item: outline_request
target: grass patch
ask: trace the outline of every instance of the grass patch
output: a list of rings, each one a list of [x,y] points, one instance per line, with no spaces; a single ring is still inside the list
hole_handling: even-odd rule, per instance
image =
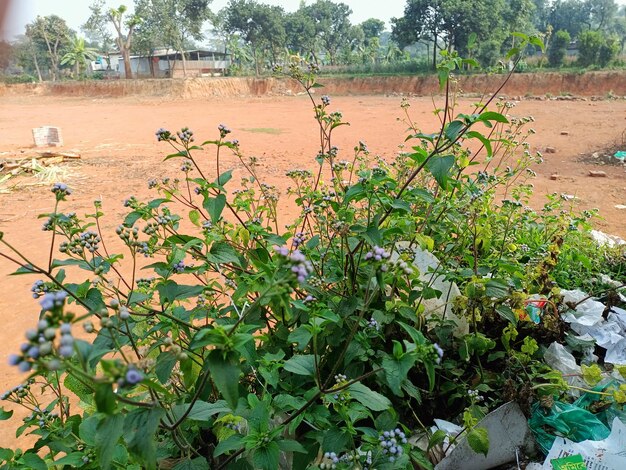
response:
[[[241,130],[248,132],[257,133],[261,133],[275,135],[281,134],[283,131],[282,129],[274,128],[244,128]]]

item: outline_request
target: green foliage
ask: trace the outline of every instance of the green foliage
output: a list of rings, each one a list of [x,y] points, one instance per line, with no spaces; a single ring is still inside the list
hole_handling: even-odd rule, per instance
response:
[[[571,40],[570,34],[564,30],[558,30],[555,34],[550,43],[548,50],[548,62],[551,67],[558,67],[562,66],[566,54],[567,48]]]
[[[578,35],[578,49],[579,47],[578,63],[585,68],[591,65],[598,64],[600,50],[603,44],[603,38],[601,32],[588,30],[583,32]]]
[[[9,360],[31,376],[2,397],[31,411],[16,434],[31,433],[37,441],[27,452],[4,450],[0,455],[11,467],[46,468],[55,464],[84,468],[157,468],[166,463],[177,468],[295,468],[370,465],[380,468],[433,468],[426,455],[408,437],[437,417],[462,422],[471,448],[486,455],[490,437],[477,424],[489,410],[513,398],[525,403],[564,388],[564,378],[539,360],[540,340],[562,336],[560,319],[544,310],[539,324],[528,321],[525,308],[530,295],[537,294],[558,305],[553,273],[567,271],[567,265],[557,269],[563,246],[580,243],[571,227],[583,226],[587,216],[572,216],[556,196],[540,211],[529,209],[531,167],[541,156],[530,152],[531,118],[516,116],[513,103],[493,97],[462,110],[450,89],[450,75],[475,62],[450,52],[439,66],[439,81],[448,94],[446,109],[436,110],[442,125],[433,129],[418,129],[406,100],[401,107],[408,130],[405,150],[390,161],[370,155],[365,143],[358,142],[346,160],[334,144],[334,136],[347,124],[326,95],[317,99],[312,90],[320,88],[313,65],[294,60],[285,72],[307,91],[322,140],[311,170],[300,168],[287,173],[298,212],[284,229],[278,190],[260,179],[255,158],[246,158],[225,125],[218,126],[215,137],[199,145],[192,130],[157,130],[157,139],[173,149],[166,159],[181,161],[182,177],[148,182],[155,198],[144,201],[132,196],[124,203],[127,213],[115,231],[121,251],[113,252],[99,200],[86,216],[62,212],[71,191],[63,184],[54,185],[54,209],[46,217],[45,230],[53,233],[51,258],[42,266],[0,237],[0,256],[19,260],[16,274],[38,275],[32,291],[40,300],[40,322],[26,333],[26,346]],[[434,280],[456,282],[462,294],[451,301]],[[237,183],[224,163],[225,152],[246,172]],[[421,268],[412,260],[428,253],[437,258],[436,264]],[[518,34],[518,54],[537,38]],[[444,442],[440,434],[431,436],[431,447]],[[86,332],[75,338],[78,326]]]

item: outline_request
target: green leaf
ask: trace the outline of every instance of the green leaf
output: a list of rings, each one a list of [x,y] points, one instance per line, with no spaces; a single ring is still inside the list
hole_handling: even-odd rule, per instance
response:
[[[95,445],[100,467],[105,470],[111,468],[111,464],[114,448],[124,433],[124,417],[121,413],[105,417],[97,426],[95,438]]]
[[[10,449],[4,448],[0,448],[0,463],[5,461],[7,462],[13,458],[14,456],[14,452]],[[8,467],[1,467],[3,470]]]
[[[232,409],[236,408],[239,395],[239,378],[240,372],[238,356],[235,352],[231,352],[224,354],[222,350],[214,349],[208,355],[207,360],[207,364],[211,374],[211,377],[216,386]]]
[[[278,442],[278,445],[281,451],[286,452],[290,452],[307,453],[306,448],[296,441],[292,440],[283,440]]]
[[[373,411],[383,411],[391,407],[391,402],[384,396],[379,393],[372,390],[368,387],[358,382],[349,386],[348,389],[352,397],[358,401],[363,405]]]
[[[496,311],[500,316],[514,325],[517,325],[517,319],[515,314],[509,306],[505,305],[498,305],[495,309]]]
[[[221,216],[223,210],[226,204],[226,196],[222,193],[221,193],[215,197],[207,197],[204,202],[203,206],[209,214],[211,220],[214,224],[218,222]]]
[[[93,390],[87,386],[72,375],[67,375],[64,380],[64,386],[78,397],[82,401],[86,403],[90,403],[93,396]]]
[[[131,227],[142,217],[142,213],[137,211],[133,211],[126,216],[122,224],[126,227]]]
[[[205,457],[198,457],[194,459],[187,459],[178,463],[174,466],[172,470],[209,470],[209,464]]]
[[[2,407],[0,407],[0,421],[6,420],[10,419],[13,414],[13,411],[11,410],[4,410],[4,408]]]
[[[223,186],[227,183],[232,179],[232,170],[228,170],[228,171],[221,173],[218,178],[213,182],[219,186]]]
[[[303,325],[296,329],[291,332],[288,337],[289,341],[297,344],[300,351],[304,350],[312,338],[312,333]]]
[[[226,439],[218,444],[215,448],[213,455],[215,458],[225,453],[240,449],[243,444],[243,439],[241,435],[235,434]]]
[[[177,359],[176,355],[169,351],[165,351],[159,355],[156,362],[155,371],[157,377],[159,381],[163,384],[167,382],[176,363],[177,363]]]
[[[189,218],[192,223],[196,226],[200,226],[201,225],[200,220],[201,217],[199,211],[194,209],[189,212]]]
[[[275,442],[271,442],[264,447],[255,449],[252,455],[252,460],[255,468],[263,470],[275,470],[279,468],[279,460],[280,450],[278,444]]]
[[[491,142],[489,139],[479,132],[475,131],[470,131],[465,134],[465,137],[470,138],[475,138],[479,140],[483,145],[485,148],[487,152],[487,157],[491,157],[493,155],[493,151],[492,147]]]
[[[200,295],[204,290],[204,286],[200,285],[180,285],[171,280],[164,281],[155,287],[159,293],[160,299],[162,305],[178,300],[182,300]]]
[[[400,211],[401,212],[410,213],[411,211],[411,204],[406,201],[398,199],[396,199],[391,203],[391,207]]]
[[[79,426],[79,436],[81,440],[90,446],[96,446],[96,441],[97,429],[101,421],[101,415],[96,414],[88,417],[83,418],[83,419]]]
[[[487,456],[489,449],[489,438],[488,431],[483,428],[479,428],[475,427],[469,432],[467,436],[467,440],[470,447],[477,453],[481,453],[486,456]]]
[[[296,355],[285,362],[284,366],[284,370],[299,375],[310,376],[314,376],[315,366],[314,355]]]
[[[220,413],[228,413],[232,412],[231,408],[227,406],[226,401],[220,400],[214,403],[209,403],[198,399],[194,404],[191,410],[187,415],[186,419],[196,421],[200,421],[207,422],[211,417]],[[189,404],[180,404],[172,407],[172,413],[175,420],[178,420],[186,412],[189,407]]]
[[[440,187],[446,190],[448,186],[449,177],[450,171],[454,164],[455,160],[453,155],[440,156],[442,157],[434,156],[429,160],[426,166],[438,183]]]
[[[72,468],[76,468],[84,465],[83,456],[84,456],[83,452],[71,452],[65,456],[53,462],[53,465],[59,465],[63,466],[66,465]]]
[[[401,388],[404,382],[407,378],[408,371],[411,369],[415,361],[415,356],[405,355],[399,359],[397,359],[392,356],[385,356],[382,362],[382,366],[384,370],[385,379],[391,390],[396,396],[402,396]]]
[[[36,454],[28,452],[24,454],[20,459],[20,462],[24,464],[29,470],[48,470],[48,467],[44,460]]]
[[[462,130],[465,126],[463,122],[458,120],[454,120],[447,125],[445,131],[445,136],[451,141],[455,141],[459,136]]]
[[[236,265],[240,265],[240,261],[238,256],[234,249],[228,244],[224,242],[217,242],[212,245],[210,250],[206,257],[208,262],[219,263],[231,263]]]
[[[496,279],[489,279],[485,285],[486,289],[485,293],[487,297],[499,299],[504,297],[508,295],[509,290],[507,285],[503,281]]]
[[[133,410],[127,414],[124,423],[124,437],[128,445],[129,451],[140,458],[143,468],[150,470],[156,470],[156,442],[154,435],[158,428],[160,420],[164,413],[163,409],[148,409],[142,408]]]
[[[508,119],[503,115],[500,113],[491,111],[488,111],[481,113],[478,118],[478,120],[483,121],[494,121],[500,123],[509,123]]]
[[[96,406],[98,411],[107,414],[113,414],[116,408],[116,399],[110,383],[103,383],[97,385],[95,391],[95,400]]]

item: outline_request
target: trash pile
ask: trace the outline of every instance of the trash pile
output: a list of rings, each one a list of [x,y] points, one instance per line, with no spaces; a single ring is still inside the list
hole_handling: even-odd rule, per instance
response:
[[[479,470],[500,469],[504,470],[525,469],[532,470],[585,469],[626,470],[626,309],[614,306],[626,303],[626,286],[603,276],[602,282],[613,287],[617,296],[601,301],[580,290],[561,290],[562,306],[557,314],[569,327],[563,344],[554,341],[545,348],[543,360],[553,369],[561,373],[569,388],[565,396],[534,402],[527,417],[516,403],[510,402],[490,413],[475,427],[485,429],[489,437],[489,449],[485,456],[475,452],[468,444],[465,429],[451,422],[436,420],[431,432],[445,432],[441,458],[434,470]],[[533,297],[526,302],[526,311],[531,322],[540,323],[543,306],[540,299]],[[613,247],[626,244],[621,238],[594,231],[593,236],[598,244]]]

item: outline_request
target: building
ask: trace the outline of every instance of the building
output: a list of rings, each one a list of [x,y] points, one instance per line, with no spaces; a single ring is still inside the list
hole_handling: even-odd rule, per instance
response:
[[[203,50],[191,50],[185,52],[185,61],[184,66],[181,53],[165,49],[156,50],[150,55],[132,55],[130,59],[133,78],[177,78],[188,77],[219,76],[224,74],[230,65],[230,58],[228,53]],[[125,78],[125,71],[122,54],[113,52],[110,56],[110,63],[106,65],[106,60],[94,61],[91,65],[93,71],[112,71],[118,74],[120,78]]]

